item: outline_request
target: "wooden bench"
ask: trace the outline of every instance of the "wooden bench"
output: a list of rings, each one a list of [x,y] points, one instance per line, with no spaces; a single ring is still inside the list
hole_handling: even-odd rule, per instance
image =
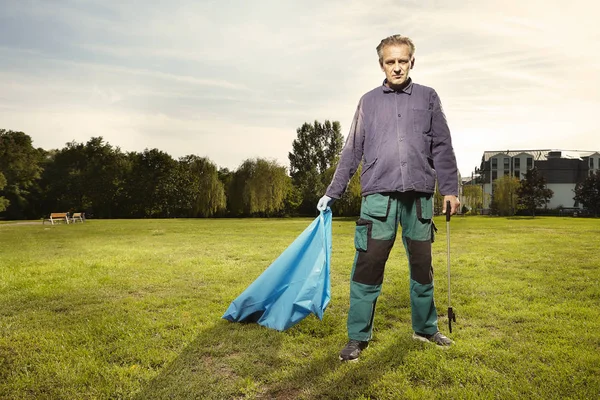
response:
[[[43,220],[43,225],[46,221],[50,221],[53,226],[56,221],[56,223],[61,222],[65,222],[69,225],[69,220],[68,213],[64,212],[65,213],[51,213],[49,218]]]
[[[85,214],[80,212],[78,213],[73,213],[73,214],[70,219],[71,223],[81,222],[83,223],[85,219]]]

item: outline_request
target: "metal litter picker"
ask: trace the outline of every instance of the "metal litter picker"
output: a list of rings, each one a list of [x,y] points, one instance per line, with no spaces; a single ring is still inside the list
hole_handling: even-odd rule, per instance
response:
[[[452,322],[456,322],[456,316],[451,305],[451,287],[450,282],[451,278],[450,269],[450,228],[451,208],[450,201],[446,201],[446,222],[447,244],[447,271],[448,293],[448,320],[449,332],[452,333]]]

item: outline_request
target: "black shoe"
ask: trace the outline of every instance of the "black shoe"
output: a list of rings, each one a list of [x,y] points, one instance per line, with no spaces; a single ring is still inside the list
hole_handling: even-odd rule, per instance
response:
[[[338,358],[342,361],[357,361],[360,354],[362,350],[368,346],[368,341],[360,341],[351,339],[347,344],[342,350]]]
[[[435,344],[440,347],[446,347],[451,346],[454,342],[438,331],[431,335],[422,334],[417,332],[413,333],[413,339],[418,340],[423,342],[427,342]]]

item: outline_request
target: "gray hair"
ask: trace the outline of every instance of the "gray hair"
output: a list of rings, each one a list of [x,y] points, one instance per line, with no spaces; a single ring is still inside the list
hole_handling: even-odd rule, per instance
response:
[[[401,34],[396,34],[383,39],[380,43],[376,48],[379,59],[380,65],[383,60],[383,51],[384,47],[394,45],[408,45],[411,59],[413,57],[416,49],[414,44],[409,37],[400,35]]]

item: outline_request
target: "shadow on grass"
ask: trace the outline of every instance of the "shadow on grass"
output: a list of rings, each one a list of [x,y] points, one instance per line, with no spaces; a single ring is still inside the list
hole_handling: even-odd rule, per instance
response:
[[[404,363],[405,357],[414,346],[413,342],[405,344],[406,338],[398,339],[391,343],[385,344],[378,343],[376,339],[371,343],[368,349],[364,350],[359,360],[355,362],[341,362],[338,358],[338,354],[345,342],[334,348],[332,347],[328,353],[299,366],[288,376],[270,386],[268,392],[260,399],[341,399],[364,398],[377,398],[378,394],[375,385],[387,371],[393,371]]]
[[[374,384],[384,373],[401,365],[407,353],[415,346],[409,337],[395,338],[392,342],[380,343],[374,340],[357,363],[341,363],[338,358],[339,351],[345,344],[345,332],[337,332],[342,321],[319,322],[314,317],[285,332],[279,332],[262,327],[256,324],[242,324],[219,321],[199,334],[170,365],[144,387],[136,398],[140,399],[239,399],[243,398],[272,399],[341,399],[373,396]]]
[[[278,350],[281,344],[282,333],[264,328],[256,324],[231,323],[220,319],[213,325],[204,330],[184,349],[182,353],[155,378],[145,386],[136,398],[140,400],[145,399],[228,399],[237,398],[252,390],[252,381],[263,379],[266,372],[280,367],[283,361],[278,356]]]

